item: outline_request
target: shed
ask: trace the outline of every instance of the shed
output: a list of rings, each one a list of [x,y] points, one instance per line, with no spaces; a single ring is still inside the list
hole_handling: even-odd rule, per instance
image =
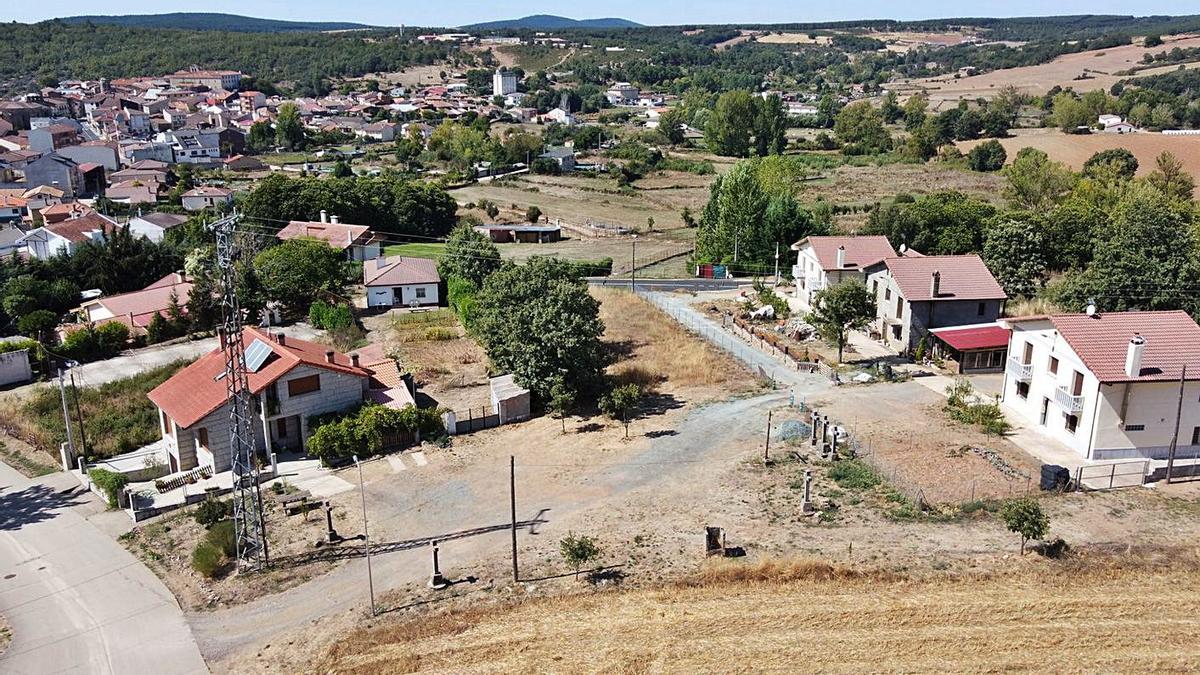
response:
[[[984,324],[939,328],[930,331],[934,338],[934,352],[957,362],[957,372],[961,374],[970,373],[1003,372],[1009,339],[1010,331],[994,322]]]
[[[0,353],[0,386],[6,386],[10,384],[30,382],[33,376],[29,350],[25,348]],[[25,338],[17,338],[11,342],[23,340]]]
[[[553,224],[542,225],[528,224],[490,224],[477,226],[476,231],[488,235],[494,243],[539,243],[558,242],[561,237],[561,229],[559,225]]]
[[[490,389],[491,403],[499,418],[499,425],[524,420],[530,418],[530,391],[516,384],[512,374],[507,374],[490,379]]]

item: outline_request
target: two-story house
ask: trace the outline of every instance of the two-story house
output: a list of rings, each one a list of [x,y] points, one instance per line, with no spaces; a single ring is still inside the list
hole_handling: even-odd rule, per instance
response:
[[[358,356],[342,354],[320,344],[246,328],[243,335],[249,392],[253,397],[251,407],[258,448],[267,450],[300,451],[306,447],[309,416],[348,410],[360,404],[369,397],[372,371],[360,365]],[[201,466],[210,466],[218,473],[230,469],[230,413],[223,352],[217,348],[183,369],[147,395],[159,410],[160,428],[167,451],[170,472],[185,471]]]
[[[1001,324],[1012,329],[1001,401],[1006,411],[1073,449],[1084,459],[1095,460],[1135,457],[1165,459],[1178,427],[1176,458],[1200,456],[1200,326],[1183,311],[1102,312],[1002,319]]]
[[[75,251],[77,247],[89,241],[96,242],[101,241],[118,226],[116,222],[94,211],[90,211],[81,216],[33,229],[21,237],[16,243],[25,247],[32,257],[45,260],[60,254],[69,254]]]
[[[791,250],[797,251],[797,261],[793,269],[793,277],[795,281],[795,296],[806,307],[813,307],[813,296],[822,289],[849,279],[865,281],[864,268],[882,259],[897,256],[896,252],[885,236],[809,236],[792,245]]]
[[[994,322],[1002,312],[1007,295],[978,255],[967,255],[890,257],[869,265],[865,269],[867,287],[876,298],[877,316],[873,329],[889,347],[903,354],[915,349],[921,340],[934,328],[980,324]]]

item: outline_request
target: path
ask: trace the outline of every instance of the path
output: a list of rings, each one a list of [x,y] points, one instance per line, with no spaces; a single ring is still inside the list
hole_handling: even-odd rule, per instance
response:
[[[156,577],[119,544],[83,518],[75,509],[90,499],[69,476],[61,473],[35,480],[26,479],[6,465],[0,463],[0,612],[12,625],[13,638],[10,648],[0,659],[0,672],[20,674],[75,672],[98,673],[205,673],[209,672],[174,597]]]

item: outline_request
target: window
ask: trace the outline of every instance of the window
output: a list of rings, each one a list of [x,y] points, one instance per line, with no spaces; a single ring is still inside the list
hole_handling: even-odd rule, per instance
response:
[[[904,301],[902,297],[897,297],[896,308],[896,318],[899,319],[903,318],[904,305]]]
[[[1191,446],[1200,445],[1200,426],[1198,426],[1193,428],[1191,440]]]
[[[426,289],[422,287],[415,288],[415,298],[426,298]]]
[[[1027,399],[1029,395],[1030,389],[1030,384],[1025,381],[1018,381],[1016,384],[1016,392],[1019,397],[1023,399]]]
[[[878,295],[878,287],[879,283],[877,279],[872,282],[872,291],[873,295],[877,297]]]
[[[1048,371],[1052,374],[1058,374],[1059,358],[1051,356],[1049,360]]]
[[[1073,434],[1076,432],[1078,424],[1078,416],[1073,414],[1067,414],[1064,418],[1064,425],[1068,432]]]
[[[209,439],[208,432],[206,428],[200,428],[198,431],[198,443],[200,448],[209,451]]]
[[[885,288],[885,300],[890,300],[891,298],[891,291],[890,287],[886,287],[888,288]]]
[[[1033,345],[1029,342],[1024,343],[1022,365],[1029,365],[1032,363],[1033,349]]]
[[[286,438],[288,434],[287,419],[285,418],[281,418],[276,420],[276,436],[281,439]]]
[[[1073,379],[1072,392],[1072,396],[1081,396],[1084,378],[1083,374],[1075,370]]]
[[[1125,424],[1123,429],[1127,432],[1139,432],[1145,430],[1145,424]]]
[[[977,316],[984,316],[986,311],[986,302],[979,302],[977,309]]]
[[[297,396],[308,393],[315,392],[320,390],[320,382],[319,375],[315,374],[310,376],[292,379],[288,381],[288,393],[289,397]]]

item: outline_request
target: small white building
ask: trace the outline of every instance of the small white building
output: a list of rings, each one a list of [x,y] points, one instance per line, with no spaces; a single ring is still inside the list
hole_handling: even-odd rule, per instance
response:
[[[195,211],[232,204],[233,200],[233,192],[225,188],[210,186],[199,186],[180,195],[183,208],[188,211]]]
[[[493,96],[507,96],[517,91],[518,78],[515,72],[502,68],[495,70],[493,77]]]
[[[1127,458],[1165,458],[1178,425],[1177,459],[1200,456],[1200,326],[1183,311],[1140,311],[1132,312],[1069,314],[1002,319],[1001,325],[1012,329],[1001,399],[1005,411],[1068,446],[1088,461]],[[1185,364],[1189,368],[1180,398],[1180,382]]]
[[[176,214],[155,212],[143,215],[139,214],[128,221],[129,231],[135,236],[141,236],[153,242],[161,242],[165,236],[167,230],[183,224],[188,220],[187,216]]]
[[[635,86],[628,82],[616,82],[606,91],[606,97],[610,104],[617,106],[624,105],[636,105],[640,97],[640,90]]]
[[[401,256],[379,257],[363,261],[363,273],[368,307],[403,307],[436,306],[440,304],[440,278],[435,260]]]

